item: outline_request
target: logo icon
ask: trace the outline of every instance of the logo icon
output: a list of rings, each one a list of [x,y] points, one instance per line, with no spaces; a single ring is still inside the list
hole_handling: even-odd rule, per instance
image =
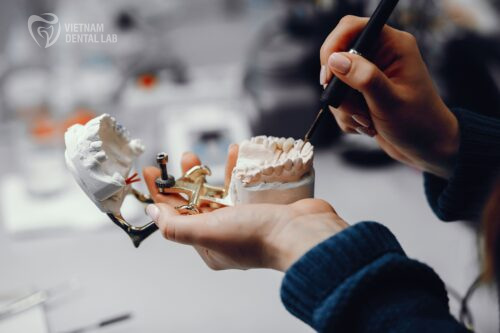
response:
[[[58,17],[54,14],[50,13],[45,13],[40,16],[36,15],[31,15],[28,20],[28,28],[31,35],[39,47],[47,48],[51,46],[56,42],[59,37],[61,29]]]

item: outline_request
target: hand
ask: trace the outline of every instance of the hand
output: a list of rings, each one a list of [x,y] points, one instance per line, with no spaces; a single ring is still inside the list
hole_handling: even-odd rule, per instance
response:
[[[149,189],[156,204],[148,206],[148,213],[158,226],[166,239],[185,244],[193,245],[207,265],[214,270],[228,269],[269,268],[285,271],[298,259],[314,246],[348,226],[336,213],[329,204],[321,200],[307,199],[288,205],[256,204],[222,208],[214,210],[205,207],[200,215],[180,215],[173,207],[185,204],[185,200],[176,195],[163,195],[158,193],[154,181],[160,172],[157,168],[151,167],[144,170],[144,176]],[[182,164],[184,170],[201,163],[193,153],[183,155]],[[236,159],[237,147],[230,149],[226,171],[226,184]]]
[[[160,169],[153,167],[146,167],[143,171],[143,175],[152,199],[156,203],[166,203],[173,207],[183,206],[187,204],[187,200],[176,194],[169,194],[167,195],[159,193],[154,181],[161,175]],[[228,188],[231,177],[232,171],[236,163],[239,147],[235,143],[229,146],[225,172],[225,187]],[[185,173],[194,166],[201,165],[201,162],[196,154],[189,152],[183,154],[181,161],[181,168],[183,173]],[[209,207],[201,207],[202,212],[207,212],[213,210]]]
[[[348,96],[339,109],[330,108],[336,120],[343,131],[350,133],[360,133],[374,137],[382,149],[395,159],[445,178],[449,177],[459,145],[459,129],[457,120],[441,99],[432,81],[419,51],[415,38],[408,33],[385,26],[377,43],[377,47],[372,56],[373,63],[361,56],[344,52],[366,24],[369,19],[350,16],[345,16],[325,40],[320,53],[322,67],[320,78],[321,84],[326,84],[334,75],[359,92]]]

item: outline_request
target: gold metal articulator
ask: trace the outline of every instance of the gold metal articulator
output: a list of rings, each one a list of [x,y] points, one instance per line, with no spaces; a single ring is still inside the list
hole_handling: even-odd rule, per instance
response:
[[[206,206],[214,208],[218,208],[232,205],[226,188],[214,186],[206,183],[206,176],[211,176],[211,170],[206,166],[202,165],[196,166],[187,171],[183,176],[176,180],[167,171],[168,155],[160,152],[157,156],[157,162],[162,174],[155,182],[159,193],[164,194],[180,194],[187,199],[187,204],[181,206],[175,207],[181,214],[199,214],[202,206]],[[135,247],[137,247],[149,236],[158,229],[155,223],[151,222],[143,226],[134,226],[126,221],[121,214],[117,214],[109,213],[108,215],[112,221],[129,235]],[[130,193],[139,201],[145,204],[155,203],[150,197],[132,188]]]

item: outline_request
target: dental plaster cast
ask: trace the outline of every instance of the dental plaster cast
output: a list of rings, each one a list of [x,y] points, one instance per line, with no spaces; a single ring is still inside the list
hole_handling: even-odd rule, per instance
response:
[[[67,166],[82,189],[102,212],[119,215],[125,196],[130,193],[133,180],[130,174],[135,159],[144,151],[144,147],[138,139],[131,140],[125,128],[117,123],[115,119],[106,113],[82,125],[75,125],[68,129],[65,135],[66,150],[65,155]],[[241,142],[237,162],[232,174],[227,201],[231,205],[250,203],[291,203],[301,199],[314,197],[313,145],[300,140],[260,136]]]
[[[85,125],[75,125],[68,129],[65,135],[66,152],[65,157],[68,168],[80,186],[91,200],[95,203],[100,210],[106,213],[119,214],[124,198],[132,190],[130,185],[133,181],[129,176],[134,160],[144,151],[144,147],[138,139],[130,139],[129,135],[125,128],[116,122],[114,118],[107,114],[104,114],[91,120]]]
[[[314,173],[313,164],[314,148],[310,143],[299,140],[262,136],[258,136],[245,141],[240,144],[237,162],[233,171],[229,191],[233,204],[252,203],[267,203],[286,204],[314,196]]]

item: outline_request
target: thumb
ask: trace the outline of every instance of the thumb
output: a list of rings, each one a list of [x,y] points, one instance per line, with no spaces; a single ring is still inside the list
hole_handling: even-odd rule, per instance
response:
[[[180,243],[192,245],[197,244],[206,231],[206,226],[205,221],[211,219],[210,214],[186,215],[180,215],[178,211],[170,205],[161,203],[147,205],[146,211],[158,227],[164,237],[169,240]]]
[[[393,99],[394,93],[392,83],[389,79],[376,65],[359,55],[343,52],[338,52],[331,54],[328,60],[328,65],[330,69],[338,78],[351,87],[361,92],[365,97],[374,101],[379,104],[385,104]]]

